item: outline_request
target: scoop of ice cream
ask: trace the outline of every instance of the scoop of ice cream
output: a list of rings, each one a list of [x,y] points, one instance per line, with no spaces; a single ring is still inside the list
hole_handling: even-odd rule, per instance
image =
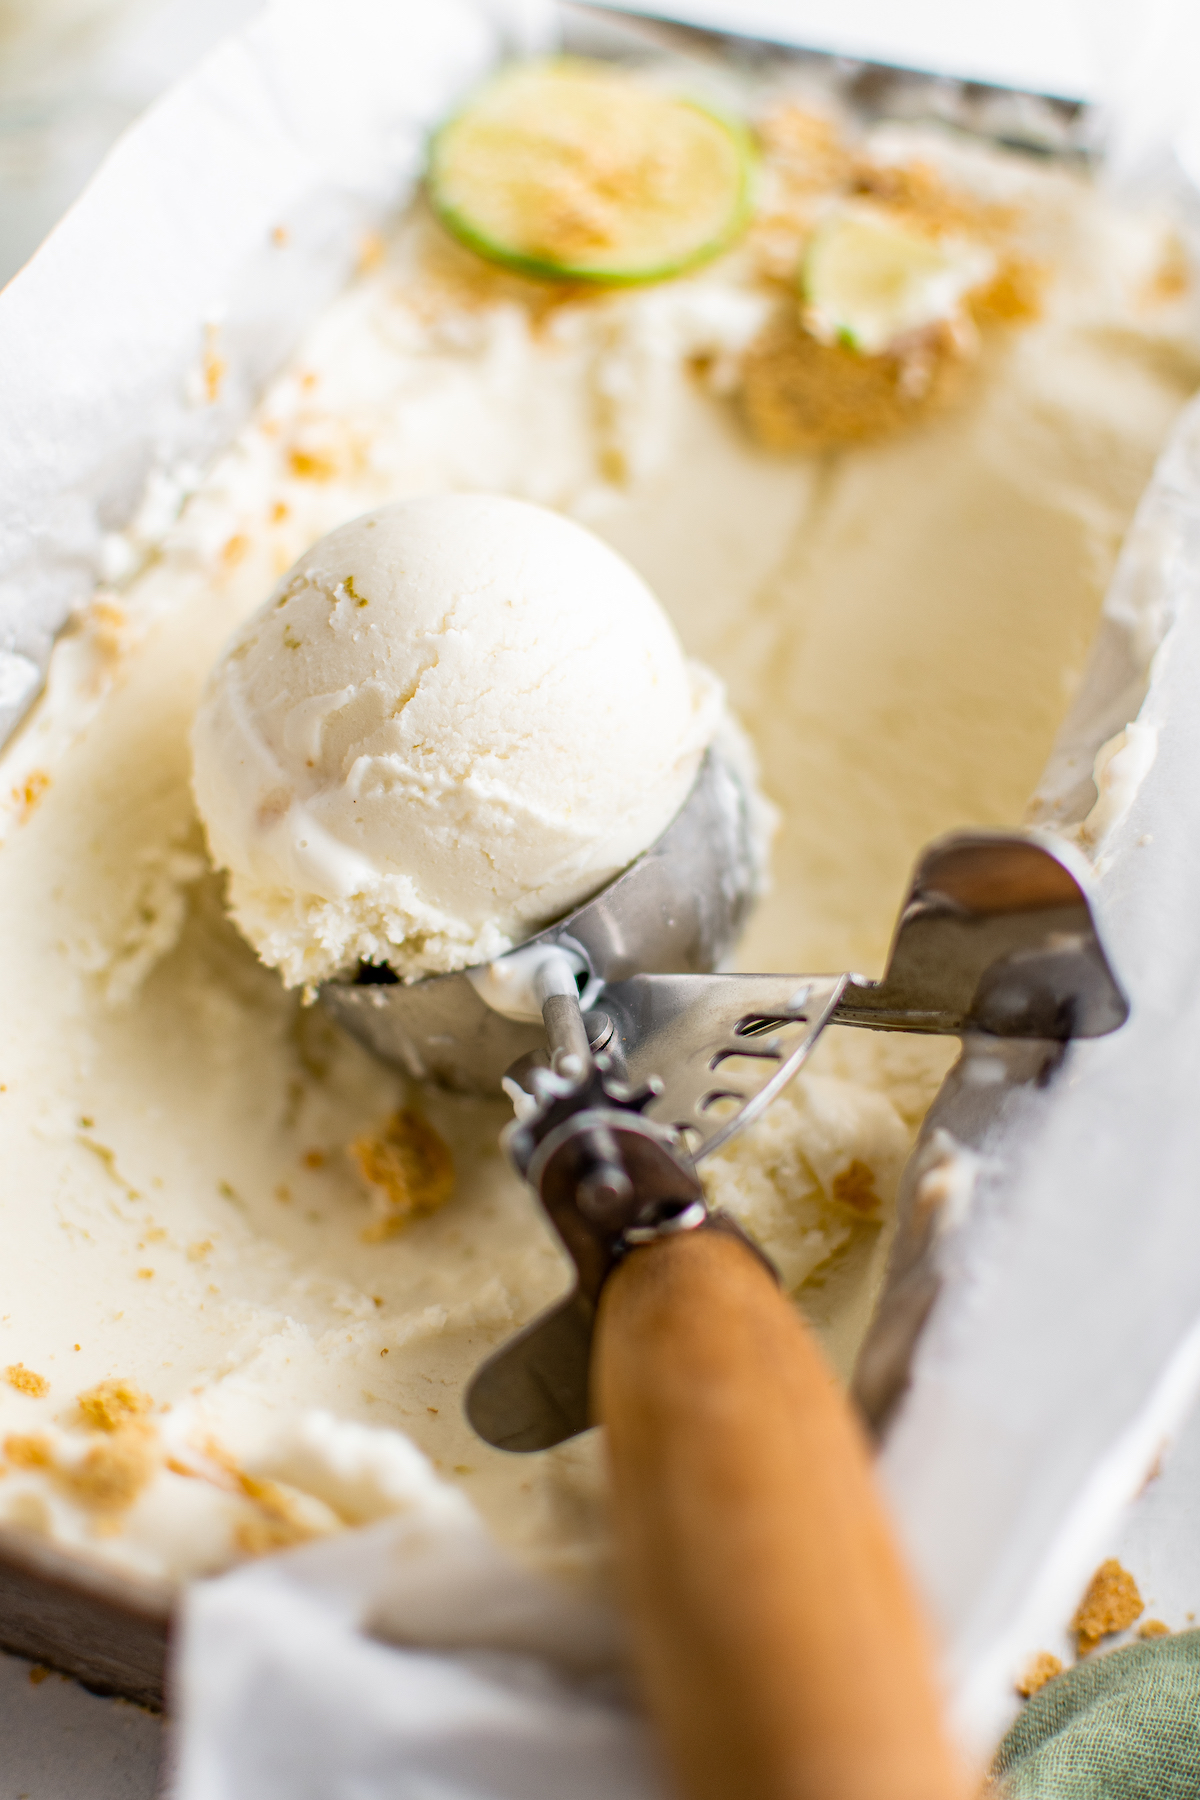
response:
[[[463,967],[499,955],[600,888],[655,840],[681,805],[723,713],[721,686],[705,669],[686,661],[670,623],[649,589],[620,557],[576,523],[530,504],[492,496],[443,494],[378,509],[335,530],[310,550],[227,647],[209,681],[193,730],[195,792],[214,858],[230,872],[230,908],[243,933],[290,985],[319,981],[362,958],[385,961],[406,977]]]

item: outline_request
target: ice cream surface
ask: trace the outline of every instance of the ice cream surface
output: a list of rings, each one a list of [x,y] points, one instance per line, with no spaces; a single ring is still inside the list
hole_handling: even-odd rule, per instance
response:
[[[568,1271],[547,1226],[496,1148],[506,1105],[411,1092],[259,962],[231,921],[192,804],[190,735],[209,667],[295,562],[350,520],[426,493],[500,492],[589,526],[651,585],[690,655],[713,667],[755,741],[766,787],[784,812],[773,882],[739,953],[743,968],[879,971],[913,857],[940,830],[1018,823],[1080,676],[1117,549],[1166,433],[1200,376],[1191,293],[1165,226],[1120,212],[1075,171],[903,126],[839,150],[825,121],[808,115],[765,137],[764,212],[741,248],[686,279],[600,296],[547,288],[489,268],[448,240],[418,204],[365,254],[366,271],[322,317],[238,438],[189,496],[160,480],[137,519],[109,547],[110,583],[58,650],[46,700],[5,756],[0,859],[0,1152],[4,1157],[0,1383],[0,1523],[45,1533],[113,1566],[176,1579],[385,1513],[471,1506],[501,1538],[561,1568],[604,1568],[604,1494],[594,1434],[534,1458],[509,1457],[474,1440],[461,1414],[462,1387],[481,1359],[568,1286]],[[921,195],[917,164],[1015,219],[1042,281],[1037,311],[982,331],[974,362],[950,344],[937,352],[965,381],[952,404],[917,406],[922,345],[875,360],[873,399],[891,434],[775,453],[747,428],[746,381],[800,439],[799,374],[830,396],[854,352],[802,337],[795,255],[828,181]],[[827,1035],[812,1066],[757,1126],[707,1165],[710,1190],[763,1242],[844,1372],[872,1303],[904,1155],[954,1046],[851,1031]],[[415,1115],[453,1159],[454,1192],[391,1236],[376,1230],[386,1180],[422,1163]],[[329,767],[384,720],[333,720],[325,699],[353,683],[313,667]],[[383,596],[358,560],[338,572],[367,597],[293,601],[360,631]]]
[[[673,627],[643,581],[625,561],[585,528],[544,508],[503,496],[442,494],[380,508],[337,528],[305,554],[224,651],[200,707],[193,733],[196,795],[216,863],[230,870],[230,906],[241,931],[290,985],[317,982],[360,959],[388,963],[406,978],[461,967],[499,955],[600,888],[655,840],[681,805],[721,717],[721,686],[704,668],[686,662]]]

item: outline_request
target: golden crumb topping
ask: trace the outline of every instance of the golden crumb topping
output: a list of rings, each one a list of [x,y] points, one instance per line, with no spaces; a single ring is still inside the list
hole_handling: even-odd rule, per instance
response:
[[[30,1469],[50,1467],[53,1463],[53,1450],[49,1439],[42,1434],[10,1434],[3,1440],[3,1449],[6,1459],[13,1467]]]
[[[110,1516],[128,1508],[156,1473],[160,1460],[156,1431],[146,1421],[126,1416],[115,1423],[102,1425],[79,1459],[62,1458],[49,1437],[43,1434],[10,1434],[3,1442],[4,1456],[13,1468],[45,1471],[65,1496],[83,1509]]]
[[[67,1464],[60,1460],[53,1465],[56,1482],[77,1505],[99,1513],[115,1513],[128,1508],[156,1473],[160,1460],[155,1430],[144,1422],[129,1421],[115,1428],[105,1427],[107,1435],[92,1444],[78,1462]]]
[[[777,311],[743,361],[741,395],[743,413],[753,434],[769,449],[812,453],[828,447],[890,436],[960,397],[964,367],[977,360],[985,337],[1037,317],[1046,273],[1020,251],[1020,213],[953,186],[934,169],[920,162],[892,163],[861,155],[846,143],[831,119],[786,105],[761,122],[766,193],[749,239],[760,278],[781,292]],[[802,294],[810,249],[844,208],[868,214],[927,241],[978,254],[980,271],[957,306],[925,328],[907,333],[881,351],[869,351],[839,337],[823,342],[806,318]]]
[[[830,195],[850,192],[855,158],[834,120],[792,104],[776,108],[759,122],[758,131],[763,157],[759,204],[749,232],[749,243],[759,272],[767,280],[793,286],[804,239],[817,221]]]
[[[300,1506],[287,1490],[273,1482],[253,1477],[239,1471],[238,1482],[245,1496],[254,1503],[255,1512],[238,1522],[233,1535],[238,1547],[247,1556],[265,1555],[308,1541],[319,1533],[310,1520],[304,1517]]]
[[[381,1207],[377,1221],[364,1235],[373,1242],[390,1236],[413,1220],[436,1212],[453,1194],[455,1176],[450,1150],[436,1131],[417,1112],[406,1108],[392,1115],[380,1133],[361,1137],[350,1146],[350,1154]]]
[[[233,1528],[233,1541],[242,1555],[256,1557],[285,1549],[338,1529],[343,1522],[338,1514],[310,1495],[281,1483],[245,1472],[231,1452],[218,1439],[211,1437],[190,1446],[195,1459],[169,1456],[164,1466],[172,1473],[188,1479],[205,1481],[245,1502],[245,1511]]]
[[[875,1188],[875,1175],[870,1166],[860,1159],[855,1159],[845,1169],[835,1176],[832,1185],[832,1192],[834,1200],[864,1217],[877,1212],[882,1204]]]
[[[850,185],[851,192],[885,206],[902,216],[909,225],[918,226],[937,236],[951,232],[988,240],[1010,232],[1019,220],[1015,209],[980,200],[977,196],[951,187],[934,169],[920,162],[898,163],[856,158]]]
[[[21,785],[13,789],[11,798],[17,809],[18,822],[24,823],[31,815],[51,784],[50,774],[42,770],[33,770]]]
[[[922,342],[895,353],[867,355],[840,342],[822,343],[802,327],[797,306],[793,302],[777,314],[746,354],[742,367],[741,407],[752,432],[767,449],[812,453],[828,447],[891,436],[960,397],[969,347],[953,329],[943,324],[922,335]]]
[[[83,1418],[92,1429],[107,1432],[115,1432],[125,1423],[150,1411],[153,1405],[152,1399],[131,1382],[122,1378],[110,1378],[79,1394],[78,1405]]]
[[[1144,300],[1152,305],[1179,299],[1189,291],[1192,281],[1191,261],[1186,245],[1176,233],[1171,233],[1158,266],[1147,287]]]
[[[1086,1655],[1106,1636],[1126,1629],[1143,1613],[1143,1603],[1135,1579],[1114,1557],[1100,1565],[1093,1576],[1073,1621],[1079,1655]]]
[[[1051,1680],[1062,1672],[1064,1666],[1062,1660],[1052,1653],[1043,1650],[1033,1658],[1015,1685],[1017,1693],[1026,1699],[1039,1691]]]
[[[309,450],[297,447],[291,451],[289,458],[289,472],[298,479],[322,482],[333,480],[338,473],[338,465],[331,453],[326,450],[313,449]]]
[[[23,1363],[18,1362],[5,1368],[5,1378],[12,1387],[33,1397],[42,1397],[50,1391],[50,1384],[47,1378],[25,1367]]]
[[[1171,1635],[1171,1629],[1164,1621],[1157,1619],[1147,1619],[1138,1628],[1137,1635],[1139,1639],[1150,1640]]]

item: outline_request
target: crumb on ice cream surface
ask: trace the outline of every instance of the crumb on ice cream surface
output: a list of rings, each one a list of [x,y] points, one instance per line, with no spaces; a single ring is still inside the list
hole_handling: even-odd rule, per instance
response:
[[[415,1108],[407,1106],[389,1117],[380,1131],[362,1135],[350,1145],[350,1154],[376,1202],[375,1219],[364,1231],[369,1241],[394,1235],[415,1219],[435,1212],[451,1198],[454,1186],[454,1165],[448,1146]]]
[[[482,1446],[461,1420],[460,1392],[478,1361],[566,1287],[565,1261],[495,1142],[508,1107],[428,1094],[421,1118],[453,1157],[454,1190],[394,1235],[371,1235],[384,1182],[365,1183],[351,1146],[381,1157],[409,1100],[398,1081],[258,963],[231,923],[191,805],[188,737],[207,667],[275,583],[325,532],[412,494],[486,489],[555,508],[601,535],[659,595],[689,655],[713,667],[754,738],[767,789],[784,811],[773,882],[739,953],[743,968],[878,971],[915,850],[950,825],[1017,822],[1078,678],[1119,541],[1175,414],[1199,378],[1185,294],[1154,279],[1170,258],[1165,229],[1113,213],[1076,175],[901,128],[850,150],[825,121],[793,111],[788,130],[769,138],[765,211],[741,247],[694,277],[601,297],[555,290],[493,271],[442,236],[419,202],[314,329],[238,439],[189,497],[162,475],[130,528],[109,544],[109,583],[58,650],[46,700],[8,753],[0,896],[7,1004],[0,1026],[0,1134],[10,1178],[0,1202],[13,1284],[0,1301],[0,1358],[47,1381],[47,1393],[0,1382],[0,1518],[140,1573],[177,1578],[404,1509],[462,1521],[477,1511],[504,1540],[580,1574],[605,1567],[604,1493],[591,1437],[527,1461]],[[905,430],[815,454],[772,452],[746,430],[746,370],[771,331],[801,332],[794,256],[824,195],[841,203],[863,154],[893,172],[923,162],[990,205],[1018,210],[1021,254],[1047,265],[1035,317],[984,327],[956,398],[905,414]],[[838,1031],[778,1108],[709,1167],[709,1188],[763,1239],[801,1300],[865,1247],[861,1291],[869,1304],[901,1161],[950,1055],[946,1044]],[[153,1411],[117,1416],[112,1382],[154,1396]]]
[[[5,1372],[5,1378],[9,1385],[19,1392],[40,1398],[49,1392],[50,1385],[45,1377],[27,1368],[21,1363],[7,1365]]]

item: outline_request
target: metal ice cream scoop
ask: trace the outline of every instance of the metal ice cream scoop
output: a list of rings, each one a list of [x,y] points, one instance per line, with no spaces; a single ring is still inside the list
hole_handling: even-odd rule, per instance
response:
[[[484,1439],[511,1450],[543,1449],[587,1427],[590,1341],[600,1287],[628,1246],[711,1222],[693,1166],[761,1113],[802,1066],[827,1023],[950,1035],[966,1032],[1054,1040],[1103,1035],[1122,1024],[1129,1009],[1102,950],[1080,878],[1084,869],[1069,847],[1031,833],[959,832],[937,840],[921,854],[899,916],[885,974],[877,983],[852,974],[739,974],[711,972],[730,951],[755,896],[756,862],[750,801],[735,771],[712,749],[683,808],[657,843],[588,903],[494,964],[403,985],[388,969],[369,966],[320,990],[325,1008],[378,1055],[414,1076],[466,1092],[510,1092],[518,1117],[506,1135],[510,1154],[539,1194],[577,1267],[577,1288],[482,1365],[467,1396],[468,1415]]]

